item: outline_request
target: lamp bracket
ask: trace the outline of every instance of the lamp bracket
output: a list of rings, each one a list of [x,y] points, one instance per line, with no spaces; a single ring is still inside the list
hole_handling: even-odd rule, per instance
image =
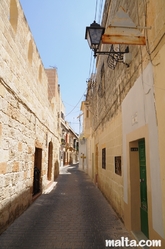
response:
[[[108,52],[104,51],[94,51],[94,53],[95,53],[94,56],[95,56],[96,53],[96,55],[99,54],[104,55],[115,54],[119,54],[117,55],[121,54],[129,53],[127,52],[114,52],[116,51],[112,52],[110,52],[106,51]]]
[[[115,56],[115,54],[119,56],[120,55],[122,55],[126,53],[129,53],[129,47],[126,47],[125,51],[121,52],[122,51],[113,51],[115,50],[111,51],[97,51],[97,49],[93,49],[94,53],[94,56],[96,59],[97,55],[97,54],[104,55],[109,55],[114,54]]]
[[[152,29],[152,26],[148,27],[144,26],[134,26],[136,27],[128,26],[119,26],[109,25],[109,27],[114,28],[120,28],[124,29],[122,28],[127,29]]]

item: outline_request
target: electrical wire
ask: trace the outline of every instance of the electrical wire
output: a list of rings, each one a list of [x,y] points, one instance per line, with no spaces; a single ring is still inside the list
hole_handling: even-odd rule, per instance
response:
[[[63,100],[64,104],[65,104],[69,106],[74,107],[74,105],[72,105],[64,101]]]
[[[103,0],[101,0],[100,3],[99,11],[98,22],[99,23],[101,24],[101,20],[103,8]]]
[[[142,102],[143,106],[144,114],[144,119],[146,125],[146,112],[145,97],[146,93],[145,93],[144,78],[144,74],[143,76],[144,70],[143,65],[143,61],[142,48],[140,44],[139,48],[140,52],[140,57],[141,61],[140,65],[141,73],[141,80],[143,91],[144,96],[143,97],[143,104]],[[137,11],[138,26],[139,24],[140,26],[140,21],[139,6],[137,1],[137,7],[136,5]]]
[[[91,72],[92,65],[93,53],[92,49],[91,52],[90,62],[89,73],[89,77],[87,78],[90,78],[92,71]]]
[[[95,58],[93,58],[93,62],[92,73],[90,74],[94,74],[94,68],[96,70],[95,62]]]
[[[165,34],[164,32],[163,34],[160,38],[157,44],[151,52],[151,49],[149,44],[148,31],[149,30],[145,29],[146,43],[146,50],[148,54],[149,58],[150,61],[153,66],[157,66],[159,64],[154,64],[153,61],[152,55],[162,40],[164,38]],[[147,0],[143,0],[144,9],[145,13],[145,27],[147,27],[147,4],[148,4]]]
[[[95,16],[94,20],[96,21],[97,12],[98,0],[96,0],[95,11]]]
[[[84,95],[86,92],[86,90],[85,90],[82,96],[78,102],[74,107],[69,113],[65,115],[65,117],[69,115],[69,114],[73,112],[73,111],[78,105],[84,96]]]
[[[102,22],[101,21],[101,17],[103,12],[103,2],[104,4],[105,0],[99,0],[101,1],[96,0],[95,11],[94,19],[96,22],[97,18],[97,12],[99,7],[98,19],[98,23]],[[89,77],[87,78],[91,78],[91,75],[95,73],[96,71],[96,67],[95,58],[93,56],[93,51],[91,51],[90,63],[89,70]]]

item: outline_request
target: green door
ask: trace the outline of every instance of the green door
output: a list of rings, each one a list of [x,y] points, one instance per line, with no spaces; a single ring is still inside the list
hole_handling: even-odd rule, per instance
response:
[[[145,140],[143,139],[141,140],[139,140],[139,156],[140,174],[140,186],[141,204],[140,210],[141,220],[141,230],[145,235],[148,239],[149,234],[148,233],[148,213],[147,196],[147,191],[146,174],[146,164],[145,147]]]

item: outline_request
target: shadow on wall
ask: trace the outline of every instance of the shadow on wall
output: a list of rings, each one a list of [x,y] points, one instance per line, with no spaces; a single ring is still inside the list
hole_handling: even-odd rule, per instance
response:
[[[31,205],[32,201],[32,196],[31,191],[29,188],[28,190],[21,193],[21,194],[14,198],[13,199],[11,198],[7,199],[10,200],[7,202],[6,200],[6,204],[0,211],[0,234],[6,230],[9,225],[14,222],[15,219],[17,218]]]

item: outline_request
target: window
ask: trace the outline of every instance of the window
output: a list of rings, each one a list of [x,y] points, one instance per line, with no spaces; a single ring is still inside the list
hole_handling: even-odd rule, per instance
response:
[[[61,117],[64,121],[65,116],[64,118],[64,114],[65,113],[61,112]]]
[[[105,169],[106,169],[106,148],[103,148],[102,151],[102,168]]]
[[[86,116],[88,119],[89,115],[89,110],[87,108],[86,112]]]
[[[114,158],[115,166],[115,173],[121,176],[121,156],[117,156]]]
[[[53,143],[51,142],[49,142],[48,153],[48,164],[47,175],[47,179],[50,181],[52,177],[52,173],[53,159]]]

